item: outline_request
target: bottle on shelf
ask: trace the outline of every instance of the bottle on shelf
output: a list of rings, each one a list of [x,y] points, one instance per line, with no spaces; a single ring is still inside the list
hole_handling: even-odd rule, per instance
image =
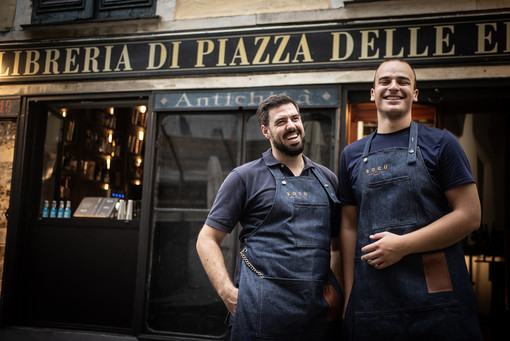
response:
[[[49,201],[47,200],[45,200],[44,205],[42,212],[42,217],[44,218],[48,218],[49,216]]]
[[[71,201],[67,201],[65,210],[64,211],[64,218],[70,218],[71,216]]]
[[[64,211],[65,209],[64,205],[64,201],[60,201],[59,210],[58,208],[57,218],[63,218],[64,216]]]
[[[52,202],[52,206],[50,212],[50,217],[52,218],[56,218],[57,216],[57,201],[53,200]]]

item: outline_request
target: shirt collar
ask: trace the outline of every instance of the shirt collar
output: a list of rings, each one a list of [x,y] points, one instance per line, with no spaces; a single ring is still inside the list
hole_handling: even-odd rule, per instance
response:
[[[265,162],[267,166],[272,167],[270,166],[281,165],[282,163],[275,159],[275,158],[272,153],[272,149],[270,148],[262,154],[264,162]],[[304,161],[304,166],[303,170],[314,167],[310,159],[303,154],[302,154]]]

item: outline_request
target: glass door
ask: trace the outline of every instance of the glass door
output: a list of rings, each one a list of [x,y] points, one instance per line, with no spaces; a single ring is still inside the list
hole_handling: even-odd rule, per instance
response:
[[[153,332],[195,334],[221,338],[225,333],[226,329],[223,323],[227,314],[227,310],[211,285],[202,267],[195,248],[196,238],[205,221],[216,194],[223,180],[234,167],[240,164],[243,132],[243,114],[219,113],[217,114],[163,114],[158,118],[157,149],[155,160],[155,176],[152,236],[147,328]],[[231,233],[221,245],[228,270],[233,274],[235,257],[237,249],[236,233]]]
[[[226,322],[227,310],[210,283],[198,257],[195,245],[198,234],[206,219],[220,185],[233,168],[243,163],[259,158],[270,146],[269,142],[263,135],[253,112],[224,111],[203,113],[158,113],[154,163],[153,205],[151,235],[146,327],[150,332],[158,334],[177,334],[203,338],[224,339],[226,335]],[[335,136],[335,110],[301,110],[307,140],[304,152],[313,160],[333,169]],[[238,227],[225,238],[221,246],[227,268],[232,278],[238,253]]]

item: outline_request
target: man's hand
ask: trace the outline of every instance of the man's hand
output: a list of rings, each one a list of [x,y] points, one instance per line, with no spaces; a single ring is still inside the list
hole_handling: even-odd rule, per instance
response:
[[[360,259],[367,261],[367,263],[373,266],[377,269],[382,269],[394,264],[401,260],[406,255],[405,250],[402,246],[402,236],[387,232],[382,232],[370,236],[370,239],[376,241],[362,248],[361,251],[365,253]]]
[[[225,291],[227,292],[221,294],[220,296],[222,299],[229,312],[233,315],[235,315],[237,304],[238,292],[238,288],[237,288],[233,286],[229,289]]]
[[[444,249],[460,241],[479,227],[481,218],[481,211],[477,188],[474,183],[467,183],[444,192],[452,210],[452,211],[426,226],[409,233],[401,235],[397,235],[389,232],[382,232],[370,236],[370,239],[376,241],[362,248],[362,252],[367,253],[360,258],[366,261],[378,269],[382,269],[394,264],[409,254],[426,252]]]

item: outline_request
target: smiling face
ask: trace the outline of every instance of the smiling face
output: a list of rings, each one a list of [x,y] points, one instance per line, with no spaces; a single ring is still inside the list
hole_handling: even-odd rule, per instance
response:
[[[374,84],[374,88],[371,89],[371,101],[375,102],[378,113],[382,118],[387,118],[393,120],[399,119],[411,114],[412,102],[418,101],[418,91],[415,87],[415,79],[414,72],[408,64],[402,61],[395,60],[391,60],[380,65],[376,73]]]
[[[269,140],[273,149],[288,156],[295,156],[301,154],[304,148],[304,140],[305,134],[300,114],[292,103],[287,103],[273,108],[268,111],[268,126],[262,125],[261,128],[263,133]]]

